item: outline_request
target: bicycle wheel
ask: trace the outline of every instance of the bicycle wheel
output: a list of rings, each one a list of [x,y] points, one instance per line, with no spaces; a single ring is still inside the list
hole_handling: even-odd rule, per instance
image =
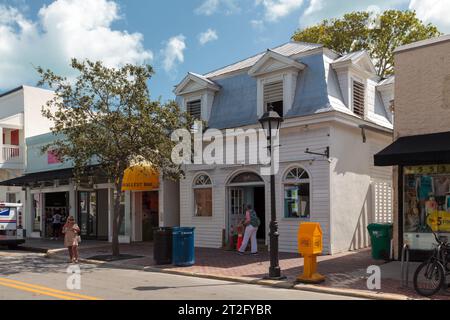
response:
[[[415,272],[414,277],[414,288],[420,295],[428,297],[434,295],[440,291],[443,286],[445,282],[445,278],[444,271],[442,267],[439,263],[435,262],[430,262],[428,261],[423,263],[419,266]]]

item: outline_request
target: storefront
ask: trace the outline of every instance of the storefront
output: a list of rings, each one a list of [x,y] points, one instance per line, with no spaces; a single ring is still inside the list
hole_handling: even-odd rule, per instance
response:
[[[450,165],[425,165],[423,166],[407,166],[403,168],[403,226],[404,242],[408,244],[412,250],[432,250],[435,239],[432,232],[438,233],[443,236],[450,236]]]
[[[69,192],[57,192],[55,193],[46,193],[42,194],[43,202],[44,221],[43,232],[43,236],[46,238],[50,238],[60,234],[60,230],[53,230],[53,217],[59,214],[61,223],[64,224],[69,216]]]
[[[125,172],[122,191],[130,193],[131,203],[131,224],[132,228],[131,233],[131,241],[153,241],[153,228],[160,226],[159,212],[160,208],[159,203],[160,178],[159,173],[150,166],[142,165],[130,167]]]
[[[112,185],[108,183],[106,177],[93,167],[92,173],[86,176],[78,186],[73,180],[73,168],[33,173],[3,182],[2,183],[9,186],[21,187],[26,190],[25,213],[25,222],[29,237],[36,238],[52,238],[56,235],[61,235],[60,232],[53,233],[53,217],[57,214],[61,215],[60,224],[64,224],[69,216],[74,216],[81,229],[81,236],[85,239],[108,240],[110,206],[112,195],[111,189]]]
[[[266,240],[266,225],[265,202],[265,182],[259,175],[253,172],[242,172],[233,177],[228,186],[228,198],[229,204],[227,234],[229,238],[230,233],[234,233],[237,229],[236,229],[245,218],[247,204],[253,207],[261,222],[261,224],[258,230],[257,237],[264,245]],[[196,207],[197,208],[201,202],[201,198],[195,195]]]
[[[81,236],[86,239],[108,240],[108,222],[109,208],[108,189],[95,189],[88,191],[78,191],[77,196],[78,208],[77,212],[78,216],[78,221],[81,231]]]
[[[411,250],[413,259],[421,260],[432,249],[436,242],[433,234],[450,237],[450,132],[415,136],[403,137],[399,139],[390,146],[375,156],[375,164],[379,166],[398,166],[397,174],[398,188],[397,192],[398,212],[396,221],[398,233],[398,253],[406,243]]]

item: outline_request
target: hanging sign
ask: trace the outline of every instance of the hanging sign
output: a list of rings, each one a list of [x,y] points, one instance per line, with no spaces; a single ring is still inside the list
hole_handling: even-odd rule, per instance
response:
[[[442,164],[440,165],[433,165],[413,166],[408,166],[404,167],[404,174],[450,174],[450,165],[448,164]]]

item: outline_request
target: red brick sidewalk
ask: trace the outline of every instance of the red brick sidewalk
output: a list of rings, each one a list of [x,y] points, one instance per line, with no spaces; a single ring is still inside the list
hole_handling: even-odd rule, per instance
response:
[[[142,256],[138,258],[113,262],[112,265],[143,267],[156,267],[163,270],[168,270],[188,272],[214,276],[241,277],[252,279],[261,279],[267,275],[270,261],[268,252],[263,252],[258,256],[241,256],[233,252],[218,249],[196,248],[195,255],[195,265],[190,267],[178,267],[170,265],[162,266],[155,266],[153,259],[153,247],[151,243],[141,243],[129,245],[121,245],[121,253],[131,255]],[[382,266],[384,262],[371,259],[370,248],[331,256],[323,256],[318,258],[318,271],[328,279],[320,286],[335,288],[367,290],[366,282],[368,275],[366,271],[369,266],[374,265]],[[303,272],[303,259],[298,254],[280,253],[280,265],[283,275],[287,276],[287,281],[294,282],[297,276]],[[383,278],[380,292],[406,295],[415,298],[420,298],[412,289],[402,288],[399,279]],[[98,255],[107,255],[111,252],[109,248],[86,248],[80,247],[80,258],[88,259]],[[437,299],[450,299],[450,294],[433,297]],[[57,255],[63,255],[66,253],[62,252]]]

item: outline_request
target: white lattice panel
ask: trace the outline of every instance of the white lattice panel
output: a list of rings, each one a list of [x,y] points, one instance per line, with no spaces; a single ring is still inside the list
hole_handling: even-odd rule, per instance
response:
[[[390,183],[378,181],[373,181],[374,203],[374,223],[393,223],[393,191],[392,186]]]

